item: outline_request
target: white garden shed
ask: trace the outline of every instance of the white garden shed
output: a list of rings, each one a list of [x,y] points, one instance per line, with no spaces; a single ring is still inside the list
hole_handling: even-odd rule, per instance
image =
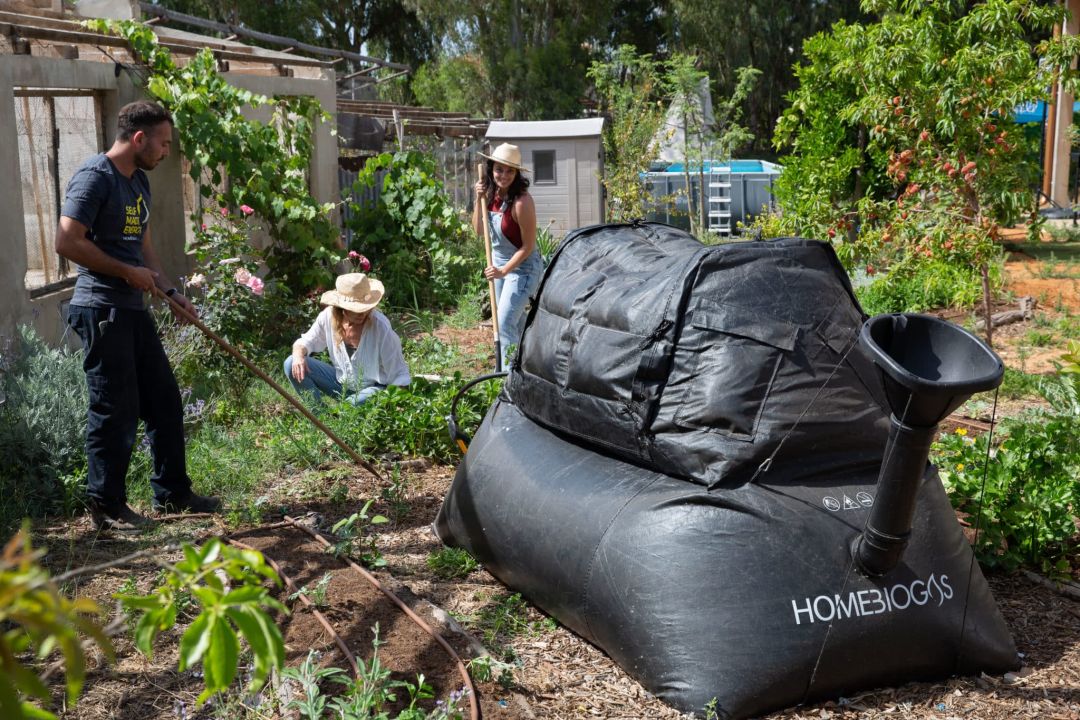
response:
[[[601,180],[603,169],[603,152],[601,138],[603,118],[546,121],[491,121],[486,134],[491,149],[504,142],[520,146],[523,164],[529,169],[530,190],[536,206],[538,228],[547,227],[554,237],[561,238],[567,231],[580,227],[603,222],[604,195]]]

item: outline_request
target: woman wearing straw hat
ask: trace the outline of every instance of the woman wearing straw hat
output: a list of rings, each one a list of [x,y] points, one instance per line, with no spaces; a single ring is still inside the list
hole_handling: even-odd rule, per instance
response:
[[[477,234],[483,234],[484,222],[488,222],[492,248],[492,264],[484,269],[484,277],[494,281],[500,344],[503,357],[501,366],[506,367],[510,348],[519,343],[526,306],[538,286],[542,270],[542,260],[536,244],[537,227],[535,205],[527,190],[529,182],[521,173],[527,169],[521,164],[521,153],[517,146],[505,143],[500,145],[489,155],[481,154],[487,161],[483,179],[477,182],[475,188],[477,199],[473,222]]]
[[[298,391],[310,392],[319,403],[322,393],[360,405],[372,395],[390,385],[407,386],[411,380],[409,370],[402,354],[401,343],[386,317],[375,309],[384,295],[384,285],[362,273],[350,273],[337,277],[334,289],[323,294],[320,302],[326,306],[309,330],[293,343],[291,356],[284,361],[284,372]],[[308,355],[327,349],[332,365],[313,358]]]

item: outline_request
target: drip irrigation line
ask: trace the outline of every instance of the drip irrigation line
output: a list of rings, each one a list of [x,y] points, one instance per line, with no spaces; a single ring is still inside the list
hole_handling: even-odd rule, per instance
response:
[[[334,629],[328,620],[296,585],[294,581],[283,571],[278,563],[264,553],[244,543],[230,538],[225,538],[229,544],[242,549],[261,553],[268,564],[275,570],[285,583],[287,588],[301,600],[312,611],[314,616],[323,627],[330,635],[343,653],[351,668],[354,679],[360,676],[355,656],[348,648],[344,640]]]
[[[434,639],[454,661],[467,691],[470,707],[470,720],[479,720],[480,712],[476,692],[467,669],[460,657],[447,641],[395,594],[387,588],[369,572],[345,556],[343,561],[381,592],[407,615],[406,616]],[[319,533],[297,522],[289,516],[285,516],[285,521],[307,534],[324,546],[328,548],[332,547],[331,543]]]
[[[168,296],[159,288],[155,286],[152,289],[152,294],[164,300],[184,319],[196,327],[228,353],[234,357],[282,396],[298,411],[326,435],[359,465],[375,476],[381,482],[386,482],[380,472],[370,463],[364,459],[315,416],[300,402],[230,344],[211,330],[194,315],[172,298]]]

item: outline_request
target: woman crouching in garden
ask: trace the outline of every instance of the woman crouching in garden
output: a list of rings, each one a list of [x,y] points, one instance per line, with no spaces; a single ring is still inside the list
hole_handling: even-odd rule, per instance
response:
[[[490,155],[480,154],[487,159],[485,175],[475,186],[476,200],[473,221],[474,229],[483,237],[483,223],[488,222],[492,249],[492,264],[484,269],[484,277],[494,281],[502,359],[501,367],[506,369],[511,350],[520,340],[526,308],[532,296],[537,290],[542,272],[542,260],[536,243],[537,229],[535,205],[527,190],[530,182],[521,174],[525,169],[518,146],[503,143]]]
[[[294,342],[291,356],[284,362],[284,372],[298,391],[310,392],[318,404],[324,394],[358,405],[389,385],[407,386],[411,380],[409,370],[402,353],[400,340],[386,317],[375,309],[385,293],[382,283],[361,273],[351,273],[338,276],[334,289],[323,294],[321,302],[325,307],[307,332]],[[328,350],[331,365],[309,356],[324,349]]]

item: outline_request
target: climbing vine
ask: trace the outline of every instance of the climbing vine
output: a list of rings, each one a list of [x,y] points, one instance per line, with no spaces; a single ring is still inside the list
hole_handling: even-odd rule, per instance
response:
[[[296,295],[328,282],[341,253],[336,243],[340,233],[331,217],[334,203],[319,204],[310,194],[308,179],[316,123],[329,118],[315,98],[302,96],[269,98],[231,85],[218,73],[213,53],[204,49],[180,67],[147,26],[133,21],[88,20],[85,25],[96,32],[117,34],[127,40],[134,54],[149,70],[145,90],[172,112],[182,151],[191,163],[190,173],[204,197],[227,211],[244,206],[251,208],[273,242],[263,251],[251,250],[266,266],[268,276]],[[245,116],[245,110],[267,106],[272,110],[270,120],[264,123]],[[193,221],[199,229],[204,221],[199,212]]]

